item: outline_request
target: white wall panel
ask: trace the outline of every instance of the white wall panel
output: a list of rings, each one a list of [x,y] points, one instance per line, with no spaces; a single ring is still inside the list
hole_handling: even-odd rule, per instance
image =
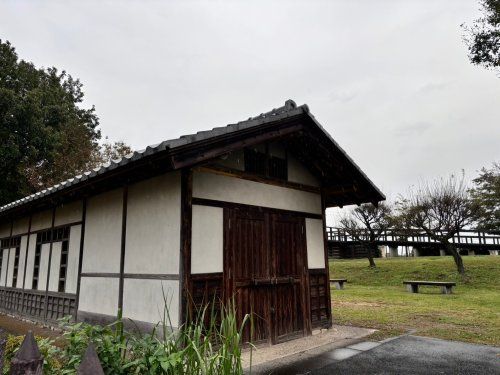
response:
[[[58,292],[58,287],[60,267],[61,254],[62,246],[62,242],[55,242],[52,246],[52,253],[51,257],[49,281],[48,290],[54,292]]]
[[[175,280],[155,280],[133,279],[124,279],[124,297],[123,316],[132,319],[156,324],[163,319],[164,307],[165,309],[164,295],[167,302],[167,306],[173,326],[178,327],[179,319],[179,282]]]
[[[87,203],[86,223],[84,247],[82,267],[82,272],[119,272],[120,263],[123,201],[123,189],[118,189],[90,198]]]
[[[194,197],[260,206],[319,214],[321,213],[321,198],[319,194],[281,187],[227,176],[219,175],[207,172],[195,172],[193,179],[193,195]]]
[[[42,244],[41,251],[39,270],[38,285],[37,290],[46,290],[47,284],[47,280],[49,261],[50,245],[51,244],[47,243],[46,244]]]
[[[0,238],[10,237],[11,226],[11,222],[2,222],[4,223],[0,223]]]
[[[118,309],[119,278],[83,277],[81,279],[79,305],[79,310],[109,315],[117,315]]]
[[[129,187],[128,195],[125,263],[125,273],[179,274],[180,219],[181,195],[180,182],[180,173],[174,172],[140,182]]]
[[[6,282],[7,287],[12,287],[14,270],[15,256],[15,248],[11,248],[10,250],[9,248],[9,253],[10,253],[8,261],[7,284]]]
[[[43,229],[47,229],[51,227],[52,223],[52,210],[45,210],[47,211],[38,212],[32,215],[32,221],[31,232]]]
[[[223,209],[218,207],[213,207],[193,205],[192,221],[191,264],[191,272],[195,274],[198,273],[211,273],[223,271]]]
[[[14,221],[14,224],[12,230],[12,234],[15,235],[27,233],[29,228],[29,217],[24,217],[24,218]]]
[[[8,269],[8,259],[9,249],[2,249],[4,250],[0,250],[1,251],[3,252],[2,259],[1,271],[0,276],[0,286],[4,287],[6,282]]]
[[[55,226],[76,222],[82,220],[82,211],[83,205],[82,201],[76,201],[59,206],[56,210],[55,219]]]
[[[76,293],[77,288],[78,274],[78,268],[80,247],[81,233],[81,225],[76,225],[71,227],[70,232],[68,261],[67,270],[65,291],[68,293]]]
[[[32,287],[33,273],[34,265],[34,261],[36,245],[36,239],[37,235],[35,234],[31,234],[29,243],[27,263],[25,281],[25,289],[31,289]]]
[[[17,282],[15,287],[20,288],[24,287],[23,286],[24,267],[25,267],[27,245],[28,235],[26,235],[21,237],[20,252],[20,256],[19,260],[18,271]]]
[[[325,268],[324,248],[323,225],[322,220],[318,219],[314,219],[306,218],[306,229],[307,251],[308,269]]]

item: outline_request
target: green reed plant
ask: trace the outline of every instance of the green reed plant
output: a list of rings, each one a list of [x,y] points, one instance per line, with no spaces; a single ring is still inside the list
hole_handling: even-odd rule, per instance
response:
[[[50,341],[39,341],[45,359],[44,374],[75,374],[90,341],[94,344],[105,374],[121,375],[126,374],[191,374],[196,375],[243,374],[242,356],[242,346],[247,345],[243,340],[243,333],[246,325],[250,323],[250,332],[252,332],[252,320],[248,314],[239,325],[233,300],[224,305],[215,301],[193,312],[191,319],[177,329],[173,328],[166,297],[164,296],[164,310],[162,319],[149,334],[132,333],[124,329],[124,322],[120,312],[115,323],[103,326],[71,322],[69,317],[61,320],[61,326],[64,331],[64,343],[60,349]],[[9,361],[22,342],[22,338],[10,339],[6,368],[8,369]]]

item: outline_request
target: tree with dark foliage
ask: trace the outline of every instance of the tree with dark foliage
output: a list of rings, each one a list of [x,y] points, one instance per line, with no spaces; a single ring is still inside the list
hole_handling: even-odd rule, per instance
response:
[[[464,177],[451,176],[448,180],[441,179],[430,183],[425,183],[415,190],[410,191],[408,197],[400,199],[397,204],[399,211],[399,221],[410,227],[422,230],[432,239],[440,243],[448,254],[452,255],[459,273],[465,276],[465,268],[457,247],[451,240],[456,234],[474,224],[478,209],[477,205],[471,200]]]
[[[483,0],[480,2],[483,13],[483,16],[475,21],[472,27],[463,26],[467,33],[465,40],[468,47],[470,61],[474,64],[483,66],[490,69],[500,69],[500,0]]]
[[[94,108],[82,108],[83,97],[82,84],[64,71],[60,72],[55,68],[36,68],[33,63],[19,59],[14,47],[8,42],[0,41],[0,205],[4,204],[30,194],[74,176],[88,169],[106,157],[97,158],[101,151],[99,121]]]
[[[494,163],[490,169],[483,168],[480,172],[479,176],[473,180],[474,186],[470,192],[473,200],[478,207],[477,218],[478,229],[489,231],[500,234],[500,163]]]
[[[340,219],[340,227],[346,231],[352,238],[366,247],[370,267],[376,267],[374,257],[378,250],[377,241],[383,232],[390,227],[392,220],[391,215],[392,209],[387,203],[381,202],[376,206],[372,204],[363,204],[353,209],[345,216]]]

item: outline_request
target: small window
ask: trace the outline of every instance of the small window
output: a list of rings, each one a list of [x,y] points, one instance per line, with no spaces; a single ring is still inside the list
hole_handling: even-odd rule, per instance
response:
[[[33,272],[32,289],[35,290],[38,288],[39,271],[40,267],[40,263],[41,253],[42,243],[38,241],[38,238],[37,239],[37,243],[35,251],[34,267]],[[42,236],[38,235],[37,238],[38,236],[41,239]]]
[[[285,180],[288,180],[287,165],[287,160],[284,158],[269,155],[269,151],[264,152],[253,149],[245,149],[244,155],[245,167],[245,171],[268,177]]]
[[[61,292],[65,292],[65,286],[67,274],[68,256],[69,243],[68,240],[64,240],[62,244],[61,256],[60,263],[59,278],[58,291]]]
[[[12,285],[13,287],[17,287],[18,274],[19,268],[20,248],[19,244],[15,249],[15,255],[13,273],[13,281]]]
[[[264,176],[267,175],[267,157],[266,153],[261,152],[254,149],[245,149],[244,153],[245,171],[262,175]]]

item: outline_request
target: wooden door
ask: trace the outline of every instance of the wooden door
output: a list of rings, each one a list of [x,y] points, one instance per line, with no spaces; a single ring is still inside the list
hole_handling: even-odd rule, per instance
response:
[[[305,297],[306,288],[305,239],[303,218],[246,209],[225,209],[225,295],[233,298],[236,305],[238,318],[240,322],[246,314],[252,314],[253,320],[252,342],[257,343],[264,341],[275,343],[305,333],[306,310]],[[250,325],[247,325],[244,334],[244,341],[250,340]]]
[[[279,342],[304,333],[307,309],[305,291],[307,268],[305,262],[306,250],[304,229],[304,219],[288,215],[274,214],[271,221],[272,228],[270,241],[274,260],[274,284],[271,309],[273,330],[273,342]]]

